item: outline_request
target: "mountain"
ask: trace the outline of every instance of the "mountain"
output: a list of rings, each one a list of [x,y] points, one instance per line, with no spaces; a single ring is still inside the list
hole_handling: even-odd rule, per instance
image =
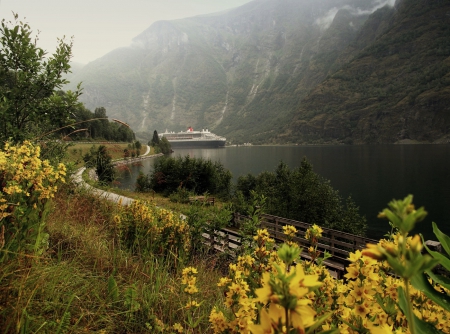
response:
[[[82,80],[84,89],[81,99],[88,108],[105,107],[109,115],[129,122],[135,131],[152,134],[154,129],[179,131],[188,127],[207,128],[235,143],[249,142],[265,143],[342,142],[348,143],[393,142],[405,139],[428,141],[445,140],[449,132],[448,103],[450,5],[446,0],[402,0],[394,6],[379,0],[256,0],[229,11],[179,20],[156,22],[134,39],[130,47],[117,49],[80,69],[72,78],[72,87]],[[427,123],[425,132],[419,128]]]
[[[371,15],[362,28],[355,39],[340,56],[342,67],[330,75],[310,92],[301,102],[286,130],[278,139],[299,142],[385,143],[418,141],[423,142],[446,143],[450,141],[450,2],[442,1],[403,0],[392,9],[383,8]]]

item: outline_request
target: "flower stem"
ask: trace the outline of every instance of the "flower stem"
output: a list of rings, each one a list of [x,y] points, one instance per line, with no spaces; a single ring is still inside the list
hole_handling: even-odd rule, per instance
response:
[[[411,334],[415,334],[416,332],[415,330],[414,317],[411,299],[410,296],[409,283],[409,279],[405,278],[403,278],[404,283],[405,287],[405,292],[407,303],[407,318],[408,324],[410,331]]]

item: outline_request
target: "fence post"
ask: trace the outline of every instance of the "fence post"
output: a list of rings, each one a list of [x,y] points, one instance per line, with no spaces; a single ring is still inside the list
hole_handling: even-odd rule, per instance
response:
[[[334,256],[335,251],[334,253],[335,244],[334,243],[335,237],[334,233],[332,234],[331,235],[331,239],[330,237],[331,243],[331,254]]]
[[[230,250],[229,243],[229,234],[227,232],[223,232],[225,233],[224,244],[223,250],[227,252],[231,251]]]

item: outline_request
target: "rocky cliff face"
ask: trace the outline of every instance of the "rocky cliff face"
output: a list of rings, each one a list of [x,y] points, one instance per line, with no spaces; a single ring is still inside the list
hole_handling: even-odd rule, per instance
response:
[[[441,119],[427,119],[431,130],[424,137],[416,138],[415,133],[431,110],[441,110],[441,96],[448,87],[447,76],[449,49],[446,11],[449,7],[445,1],[426,1],[432,9],[419,11],[420,0],[403,0],[396,8],[387,6],[387,2],[360,0],[257,0],[230,11],[180,20],[157,22],[134,39],[131,47],[117,49],[85,67],[72,79],[73,84],[83,80],[84,94],[81,99],[90,108],[105,106],[109,115],[128,121],[136,131],[152,132],[169,129],[178,131],[187,127],[209,128],[235,142],[309,142],[314,141],[375,142],[394,142],[400,139],[436,140],[448,133],[445,120],[446,111],[441,111]],[[405,87],[413,78],[418,83],[440,81],[440,90],[431,92]],[[436,46],[438,54],[422,56],[422,52]],[[439,28],[439,41],[431,45],[428,41],[437,37],[431,31]],[[426,23],[435,16],[442,24]],[[440,78],[426,81],[429,73]]]

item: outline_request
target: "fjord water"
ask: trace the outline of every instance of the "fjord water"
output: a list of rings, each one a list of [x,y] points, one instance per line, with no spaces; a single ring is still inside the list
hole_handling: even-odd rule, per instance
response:
[[[427,218],[416,226],[414,232],[423,233],[426,239],[435,239],[430,222],[435,221],[441,230],[450,235],[450,145],[379,145],[369,146],[243,146],[218,149],[177,149],[173,156],[186,155],[219,161],[233,173],[234,182],[238,176],[250,173],[256,175],[263,171],[274,171],[279,162],[283,161],[291,168],[298,167],[305,156],[312,164],[314,171],[331,182],[331,186],[338,190],[343,199],[351,195],[362,214],[366,216],[369,227],[367,237],[380,238],[390,230],[388,222],[377,218],[377,214],[393,199],[399,199],[413,193],[416,207],[424,206],[428,214]],[[125,174],[121,180],[121,187],[133,190],[137,174],[141,171],[146,174],[151,171],[154,159],[143,160],[142,166],[130,166],[131,174]]]

